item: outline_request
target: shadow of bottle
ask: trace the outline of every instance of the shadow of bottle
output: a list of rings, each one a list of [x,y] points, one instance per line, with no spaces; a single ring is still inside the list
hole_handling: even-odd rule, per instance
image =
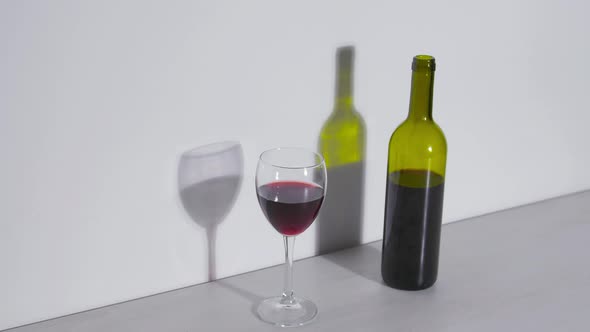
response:
[[[208,270],[208,280],[216,280],[216,264],[215,245],[217,237],[217,229],[219,225],[225,218],[233,206],[240,188],[243,175],[243,154],[241,145],[237,142],[219,142],[195,148],[182,154],[178,168],[178,185],[179,195],[184,208],[193,221],[205,229],[207,240]]]
[[[375,243],[367,244],[348,250],[343,250],[331,253],[322,257],[331,262],[355,274],[377,283],[380,284],[384,284],[381,275],[381,251],[375,247]]]
[[[319,137],[319,151],[324,156],[327,168],[328,185],[327,194],[318,218],[316,246],[318,254],[324,254],[329,252],[359,245],[362,239],[363,206],[364,200],[366,130],[364,120],[355,108],[353,97],[353,78],[354,54],[355,50],[353,46],[337,48],[336,58],[337,59],[334,109],[322,127]]]

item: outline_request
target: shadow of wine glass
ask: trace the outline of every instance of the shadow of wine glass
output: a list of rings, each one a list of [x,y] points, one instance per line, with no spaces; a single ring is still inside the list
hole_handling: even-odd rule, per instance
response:
[[[207,239],[208,267],[208,278],[213,281],[216,277],[216,264],[215,245],[217,237],[217,228],[231,210],[235,202],[241,185],[243,174],[243,155],[242,148],[239,142],[219,142],[195,148],[185,152],[181,155],[178,168],[178,188],[181,201],[186,212],[196,224],[204,228]]]
[[[365,177],[366,127],[363,118],[355,108],[353,100],[354,66],[354,45],[337,48],[336,57],[336,75],[334,109],[324,124],[319,136],[318,147],[325,159],[327,170],[328,185],[327,194],[317,221],[316,246],[318,254],[323,254],[360,245],[362,241],[362,232]]]

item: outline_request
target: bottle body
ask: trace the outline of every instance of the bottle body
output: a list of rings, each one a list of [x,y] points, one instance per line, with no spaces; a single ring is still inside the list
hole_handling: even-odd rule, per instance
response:
[[[393,288],[407,290],[418,290],[427,288],[433,285],[437,278],[444,189],[447,147],[444,134],[432,118],[432,100],[434,73],[434,58],[427,56],[417,56],[414,60],[412,79],[412,90],[408,118],[394,131],[389,142],[388,165],[382,256],[382,277],[386,284]],[[416,67],[416,61],[420,62]]]

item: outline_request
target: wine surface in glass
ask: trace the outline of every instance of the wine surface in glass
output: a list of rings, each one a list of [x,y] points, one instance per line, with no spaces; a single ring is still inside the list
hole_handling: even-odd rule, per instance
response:
[[[292,236],[300,234],[304,231],[312,224],[316,217],[322,204],[324,197],[324,189],[316,185],[304,182],[290,181],[280,181],[270,183],[260,186],[257,190],[258,200],[262,210],[266,217],[275,229],[280,233],[286,236]]]

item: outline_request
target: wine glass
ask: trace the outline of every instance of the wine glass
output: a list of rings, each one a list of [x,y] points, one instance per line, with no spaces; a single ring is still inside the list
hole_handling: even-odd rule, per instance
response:
[[[286,268],[284,278],[284,289],[282,295],[263,300],[257,307],[257,313],[263,321],[283,327],[299,326],[309,322],[317,315],[317,307],[312,301],[294,296],[292,275],[293,255],[295,236],[306,230],[313,222],[317,216],[324,198],[327,182],[326,169],[323,157],[314,152],[299,148],[277,148],[263,152],[260,156],[256,172],[256,189],[259,203],[264,214],[272,226],[284,236]]]

